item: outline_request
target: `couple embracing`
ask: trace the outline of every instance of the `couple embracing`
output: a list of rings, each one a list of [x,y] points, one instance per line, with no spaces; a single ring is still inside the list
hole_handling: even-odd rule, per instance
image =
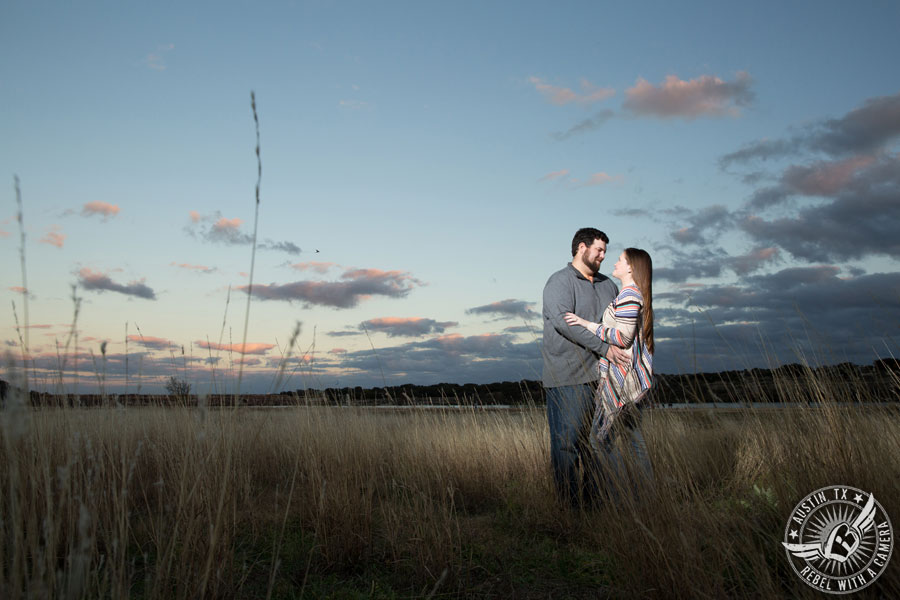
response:
[[[651,384],[653,343],[652,264],[650,257],[644,250],[629,247],[621,253],[611,275],[621,282],[621,290],[610,278],[598,273],[610,240],[606,234],[594,228],[584,228],[577,231],[572,241],[572,262],[549,278],[543,292],[543,385],[545,389],[551,446],[551,460],[556,488],[560,497],[574,506],[599,502],[603,495],[617,502],[624,492],[636,493],[642,485],[653,481],[653,472],[640,426],[644,397]]]

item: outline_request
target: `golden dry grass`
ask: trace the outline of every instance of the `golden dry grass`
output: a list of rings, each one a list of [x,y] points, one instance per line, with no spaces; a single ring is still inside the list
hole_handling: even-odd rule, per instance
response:
[[[643,425],[657,477],[654,489],[641,491],[641,499],[585,512],[562,509],[552,491],[546,421],[541,407],[509,412],[298,408],[259,410],[145,409],[15,410],[4,410],[0,456],[0,565],[0,598],[395,597],[812,597],[813,593],[791,573],[780,545],[787,516],[800,497],[821,486],[843,484],[873,491],[889,515],[900,515],[900,424],[895,410],[843,408],[675,413],[651,410]],[[889,597],[900,588],[896,564],[872,587]]]

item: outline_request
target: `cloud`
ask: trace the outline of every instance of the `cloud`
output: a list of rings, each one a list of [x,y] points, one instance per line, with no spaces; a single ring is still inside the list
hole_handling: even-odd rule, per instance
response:
[[[245,355],[247,354],[260,355],[266,354],[269,350],[273,348],[274,344],[257,343],[237,344],[221,344],[213,342],[202,341],[198,341],[194,343],[201,348],[215,350],[219,351],[234,352]]]
[[[87,217],[98,215],[107,218],[117,216],[120,210],[120,206],[98,201],[94,201],[83,204],[81,215]]]
[[[566,177],[569,173],[569,169],[564,169],[552,172],[545,175],[538,179],[538,182],[549,181],[555,180]]]
[[[212,273],[217,271],[217,268],[200,265],[195,265],[184,263],[180,263],[171,262],[169,266],[175,266],[179,268],[191,271],[196,272],[207,274]]]
[[[308,261],[289,265],[294,269],[301,271],[305,271],[310,270],[321,274],[325,273],[334,267],[338,267],[337,263],[327,262]]]
[[[670,281],[676,283],[683,283],[691,279],[721,277],[727,269],[740,277],[757,271],[768,265],[778,262],[781,258],[781,251],[776,247],[755,247],[743,255],[730,256],[723,248],[708,246],[702,247],[692,252],[686,252],[679,247],[661,246],[658,253],[671,266],[661,267],[654,266],[654,279]]]
[[[110,291],[146,299],[155,300],[156,296],[153,290],[141,281],[134,281],[124,285],[113,282],[107,275],[93,271],[89,268],[85,267],[80,270],[77,275],[79,283],[83,289],[97,292]]]
[[[782,181],[789,188],[799,194],[814,196],[828,196],[838,193],[849,184],[857,172],[873,164],[875,156],[855,156],[843,160],[827,162],[818,162],[808,166],[792,166],[785,171]]]
[[[683,301],[684,308],[657,310],[656,334],[660,367],[668,372],[679,369],[678,361],[683,360],[680,370],[691,370],[693,349],[697,352],[697,363],[705,370],[732,369],[795,362],[801,357],[813,364],[849,361],[867,364],[885,352],[885,342],[900,320],[900,272],[843,277],[839,268],[831,264],[805,267],[792,267],[770,274],[748,277],[740,284],[709,285],[698,289]]]
[[[302,251],[300,247],[293,243],[288,241],[274,242],[270,240],[267,240],[257,245],[259,249],[280,251],[295,255],[300,254]]]
[[[739,276],[743,276],[758,270],[767,264],[777,261],[781,255],[778,247],[765,247],[757,248],[743,255],[730,257],[726,260],[726,264]]]
[[[224,217],[219,217],[211,226],[207,232],[207,238],[213,241],[217,241],[229,244],[248,244],[252,243],[252,236],[241,232],[240,228],[243,222],[241,218],[228,219]]]
[[[832,156],[872,152],[883,148],[891,141],[900,136],[900,93],[894,95],[867,99],[862,106],[837,119],[830,119],[823,122],[810,137],[809,144],[812,149],[821,151]]]
[[[126,338],[132,342],[152,350],[164,350],[172,348],[177,348],[179,345],[172,341],[167,339],[157,337],[136,335],[130,335]]]
[[[343,330],[339,331],[335,331],[327,332],[326,335],[333,337],[339,337],[356,336],[363,335],[363,332],[354,330]]]
[[[522,300],[507,299],[488,304],[471,308],[466,310],[466,314],[477,314],[498,315],[497,319],[526,318],[535,318],[540,315],[531,308],[535,303]]]
[[[680,80],[677,76],[669,75],[661,85],[655,86],[640,77],[634,86],[626,90],[626,99],[622,108],[636,116],[652,116],[662,118],[681,118],[689,120],[701,117],[739,116],[741,108],[750,104],[754,100],[754,95],[750,88],[752,83],[750,76],[745,72],[738,72],[734,82],[727,82],[717,77],[706,75],[688,81]]]
[[[347,350],[343,348],[331,348],[333,349],[329,350],[329,354],[342,355],[347,353]]]
[[[10,232],[4,231],[5,230],[0,230],[0,238],[5,238],[10,236],[11,235]]]
[[[45,243],[59,248],[63,247],[66,236],[66,234],[62,233],[58,226],[54,225],[52,230],[46,233],[39,241],[41,243]]]
[[[832,157],[840,157],[877,154],[900,137],[900,93],[894,95],[867,99],[861,106],[838,118],[820,120],[800,128],[786,138],[780,139],[765,139],[749,143],[738,150],[720,157],[719,164],[723,169],[735,163],[745,163],[756,160],[774,159],[801,153],[823,153]]]
[[[360,330],[386,333],[390,337],[414,337],[426,335],[432,333],[443,333],[446,328],[458,326],[458,322],[438,322],[432,319],[417,317],[384,317],[365,321],[359,325]]]
[[[662,261],[655,261],[653,272],[654,280],[665,280],[678,283],[684,282],[689,279],[700,278],[718,277],[722,274],[727,254],[721,248],[702,248],[692,252],[686,252],[670,246],[663,246],[659,249],[665,251],[658,253],[663,255],[672,266],[665,267],[657,266]]]
[[[229,245],[253,245],[253,236],[242,231],[243,220],[237,217],[229,219],[223,216],[217,211],[209,215],[203,215],[196,211],[189,211],[190,223],[186,228],[188,234],[207,242]],[[264,250],[271,250],[285,252],[292,255],[301,253],[301,248],[289,241],[275,241],[267,239],[263,241],[258,241],[257,248]]]
[[[673,239],[682,244],[704,244],[708,242],[707,232],[711,232],[714,236],[723,231],[733,224],[734,218],[731,212],[723,205],[715,204],[696,211],[691,211],[685,208],[680,208],[679,213],[688,215],[683,219],[689,224],[676,230],[670,234]]]
[[[523,333],[534,333],[537,331],[532,327],[525,325],[521,325],[519,326],[514,326],[506,327],[502,330],[506,333],[516,334]]]
[[[342,356],[340,365],[343,377],[352,380],[363,376],[369,381],[379,380],[382,372],[395,383],[401,383],[405,380],[414,380],[425,384],[451,381],[462,382],[494,382],[504,380],[539,379],[542,366],[540,347],[533,342],[513,343],[514,336],[506,334],[487,334],[468,336],[453,334],[386,348],[379,348],[375,354],[370,350],[348,352]]]
[[[591,84],[586,78],[580,81],[582,93],[578,93],[568,88],[559,87],[548,84],[540,78],[532,76],[527,79],[535,88],[539,92],[552,104],[561,106],[572,103],[587,106],[606,99],[614,95],[616,90],[609,88],[601,88]]]
[[[610,175],[604,172],[598,172],[591,175],[589,178],[582,182],[573,179],[572,182],[574,184],[579,188],[596,186],[611,183],[621,183],[624,178],[620,175]]]
[[[758,244],[777,245],[791,253],[794,257],[814,261],[844,260],[872,255],[883,255],[900,259],[900,238],[896,234],[900,227],[900,158],[895,155],[883,157],[865,168],[855,164],[853,175],[840,180],[841,187],[830,183],[833,195],[821,203],[801,207],[795,214],[773,218],[767,218],[753,214],[746,215],[739,222],[739,227]],[[827,186],[819,181],[817,191],[824,192]]]
[[[253,286],[252,292],[254,296],[264,300],[279,300],[291,302],[298,301],[308,306],[313,305],[331,306],[337,308],[351,308],[357,306],[359,302],[371,296],[382,296],[394,298],[403,298],[413,289],[424,284],[407,273],[399,271],[384,271],[376,269],[348,269],[341,276],[341,281],[328,282],[316,281],[298,281],[290,283]],[[238,289],[247,290],[246,285]]]
[[[577,123],[564,132],[557,132],[551,133],[551,136],[558,141],[563,141],[571,137],[592,131],[600,128],[609,120],[615,116],[615,112],[610,109],[605,109],[596,113],[591,117],[582,120]]]

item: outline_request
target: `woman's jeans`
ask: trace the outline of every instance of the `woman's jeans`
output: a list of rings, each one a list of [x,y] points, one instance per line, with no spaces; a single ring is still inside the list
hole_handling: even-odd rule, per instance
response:
[[[592,447],[599,457],[603,486],[607,496],[617,504],[627,497],[638,500],[652,490],[654,475],[645,440],[640,430],[642,418],[643,407],[634,408],[631,418],[614,421],[610,434],[602,441],[592,437]]]
[[[642,485],[653,481],[653,474],[644,439],[638,425],[631,427],[614,427],[610,437],[603,445],[595,442],[596,450],[592,448],[591,429],[595,408],[594,396],[597,383],[546,388],[547,411],[550,434],[551,463],[557,492],[561,499],[576,507],[583,503],[596,503],[602,493],[617,502],[621,497],[621,492],[630,488],[633,494],[638,492]]]

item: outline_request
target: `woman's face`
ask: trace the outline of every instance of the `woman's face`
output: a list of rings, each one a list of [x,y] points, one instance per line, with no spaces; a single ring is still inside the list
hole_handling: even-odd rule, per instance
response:
[[[624,252],[622,252],[614,266],[612,276],[621,280],[625,276],[629,276],[631,273],[631,268],[627,261],[626,256]]]

